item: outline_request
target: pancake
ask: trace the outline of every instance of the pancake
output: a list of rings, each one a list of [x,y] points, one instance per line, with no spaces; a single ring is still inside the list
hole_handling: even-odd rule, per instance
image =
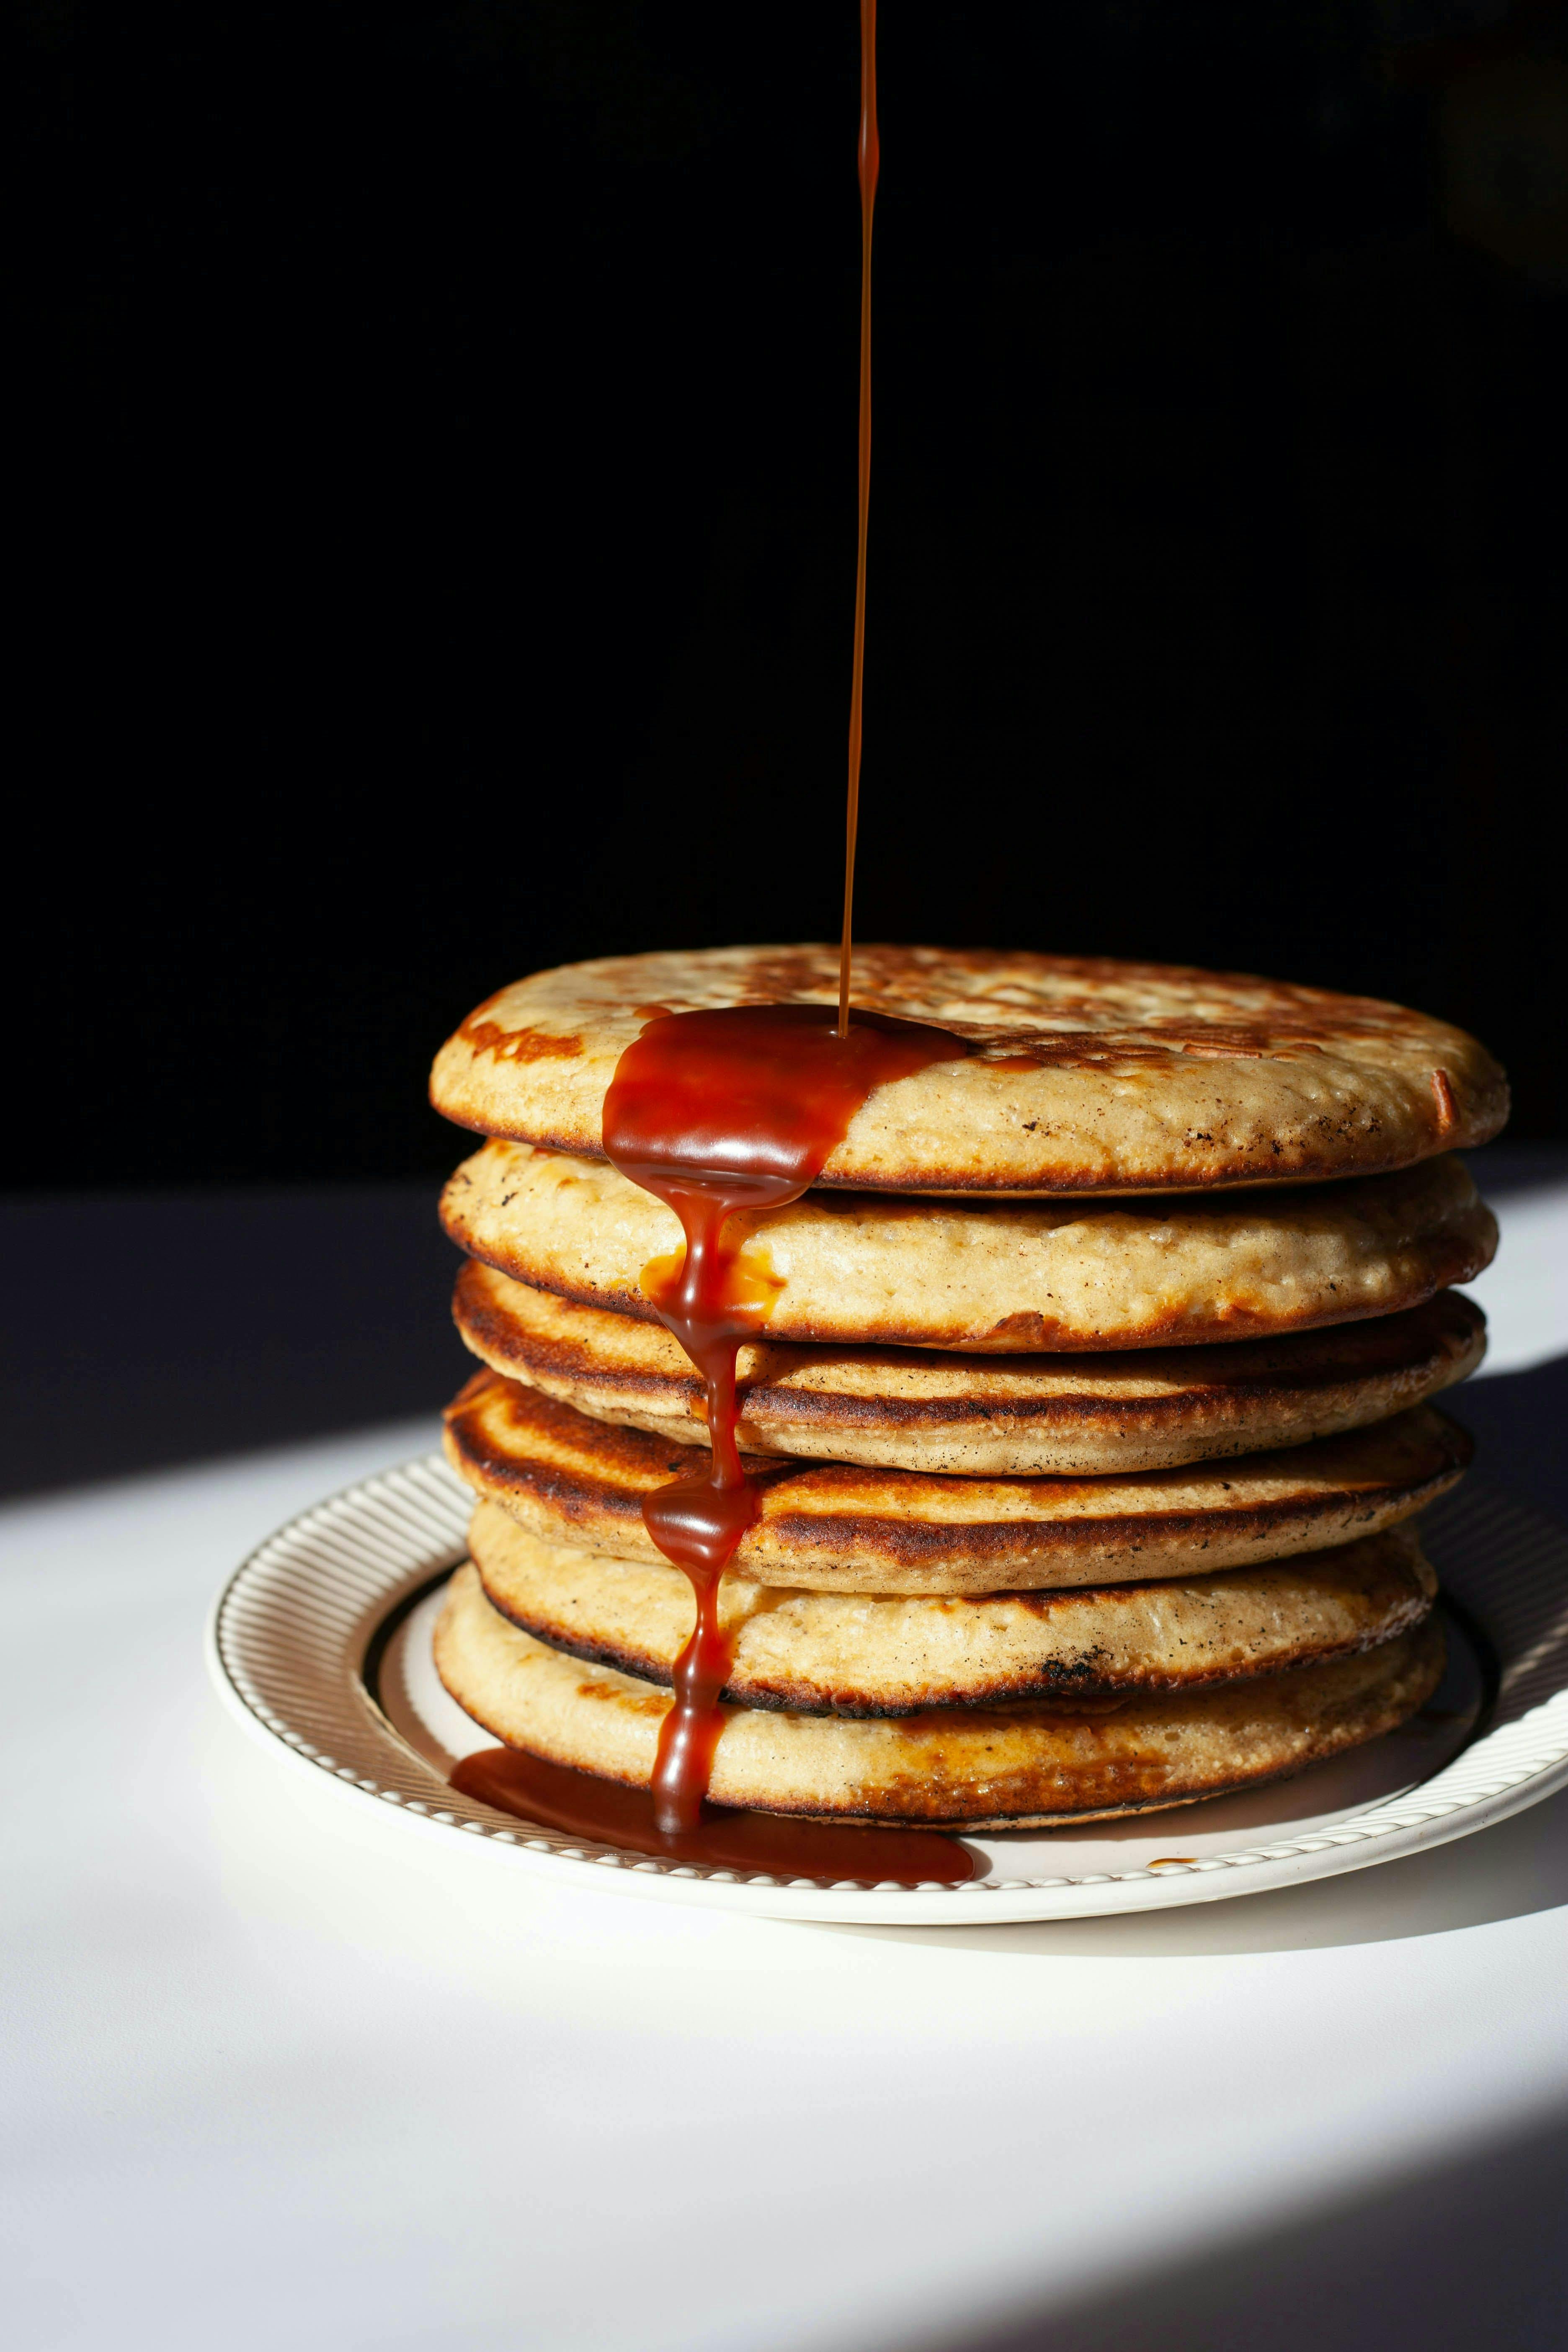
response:
[[[1259,1451],[1372,1423],[1433,1396],[1473,1370],[1485,1351],[1482,1311],[1458,1293],[1447,1292],[1401,1315],[1266,1341],[1112,1355],[962,1356],[919,1349],[748,1343],[738,1362],[739,1441],[750,1452],[968,1475],[1098,1475],[1168,1466]],[[453,1313],[465,1344],[487,1364],[587,1413],[685,1444],[707,1444],[703,1385],[676,1339],[660,1325],[565,1301],[469,1260],[458,1278]]]
[[[818,1183],[866,1191],[1020,1194],[1181,1189],[1333,1178],[1403,1168],[1441,1151],[1481,1144],[1503,1126],[1509,1103],[1503,1073],[1475,1040],[1452,1026],[1381,1001],[1179,967],[992,951],[865,947],[856,950],[853,1002],[864,1009],[937,1024],[957,1034],[972,1052],[875,1090],[824,1165]],[[752,1003],[837,1001],[837,948],[736,948],[606,959],[545,971],[503,989],[473,1012],[437,1056],[430,1086],[434,1106],[461,1126],[582,1155],[600,1153],[603,1102],[621,1053],[661,1013]]]
[[[1113,1350],[1257,1338],[1400,1312],[1481,1271],[1495,1253],[1497,1228],[1462,1160],[1449,1155],[1407,1171],[1324,1188],[1151,1202],[924,1203],[815,1192],[784,1208],[736,1215],[728,1230],[742,1236],[737,1266],[770,1339],[921,1346],[986,1352]],[[684,1245],[674,1211],[605,1163],[493,1141],[458,1168],[442,1195],[447,1233],[464,1251],[518,1280],[574,1301],[657,1321],[640,1281],[651,1261],[668,1265]]]
[[[1091,1479],[968,1478],[837,1465],[750,1460],[760,1490],[758,1519],[741,1538],[732,1566],[762,1583],[826,1591],[960,1594],[1151,1580],[1241,1566],[1331,1547],[1400,1523],[1457,1482],[1473,1450],[1468,1435],[1426,1405],[1369,1429],[1218,1464]],[[475,1375],[446,1413],[447,1458],[474,1491],[546,1539],[642,1561],[660,1559],[643,1524],[642,1498],[658,1486],[706,1467],[705,1453],[601,1422],[486,1370]]]
[[[1355,1654],[1408,1631],[1428,1613],[1437,1587],[1410,1526],[1298,1559],[1182,1580],[1019,1594],[895,1598],[784,1591],[731,1575],[721,1587],[721,1622],[736,1646],[724,1699],[738,1705],[860,1717],[903,1715],[937,1706],[1106,1700],[1205,1686]],[[491,1503],[479,1506],[470,1532],[470,1552],[490,1606],[552,1649],[664,1686],[695,1622],[691,1586],[676,1570],[543,1542]]]
[[[1109,1713],[1073,1713],[1047,1707],[949,1708],[875,1721],[740,1707],[730,1712],[718,1741],[710,1789],[715,1802],[790,1814],[975,1827],[1032,1826],[1162,1807],[1275,1780],[1389,1731],[1422,1705],[1440,1678],[1445,1645],[1437,1616],[1366,1653],[1209,1689],[1131,1699]],[[476,1569],[458,1570],[434,1638],[437,1668],[449,1694],[495,1738],[546,1759],[634,1785],[647,1786],[669,1694],[644,1681],[562,1655],[505,1622],[487,1601]]]

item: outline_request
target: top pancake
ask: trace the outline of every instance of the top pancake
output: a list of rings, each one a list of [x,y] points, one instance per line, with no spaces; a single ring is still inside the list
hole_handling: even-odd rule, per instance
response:
[[[1476,1041],[1452,1026],[1378,1000],[1179,967],[994,951],[865,947],[856,950],[854,1001],[858,1007],[943,1026],[969,1043],[971,1054],[876,1089],[823,1167],[820,1184],[904,1192],[1033,1195],[1203,1189],[1383,1172],[1489,1139],[1505,1122],[1509,1097],[1502,1072]],[[806,946],[655,953],[558,968],[510,985],[477,1008],[436,1057],[430,1088],[436,1108],[478,1132],[602,1157],[602,1105],[620,1056],[648,1020],[665,1013],[763,1003],[837,1001],[837,950]]]

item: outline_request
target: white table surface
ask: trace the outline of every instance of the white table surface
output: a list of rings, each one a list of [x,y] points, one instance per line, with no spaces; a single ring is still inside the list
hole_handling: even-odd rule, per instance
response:
[[[226,1720],[204,1685],[200,1630],[215,1588],[261,1536],[319,1496],[432,1443],[424,1422],[14,1507],[0,1517],[5,1651],[3,1945],[7,2338],[18,2347],[559,2347],[604,2352],[949,2344],[1409,2172],[1502,2142],[1568,2105],[1568,1792],[1484,1834],[1413,1859],[1287,1892],[1129,1918],[988,1929],[844,1930],[761,1922],[550,1888],[460,1845],[445,1853],[276,1765]],[[1477,1288],[1495,1317],[1494,1366],[1509,1370],[1568,1351],[1568,1189],[1505,1204],[1506,1261]],[[695,2216],[707,2251],[680,2298],[665,2292]]]

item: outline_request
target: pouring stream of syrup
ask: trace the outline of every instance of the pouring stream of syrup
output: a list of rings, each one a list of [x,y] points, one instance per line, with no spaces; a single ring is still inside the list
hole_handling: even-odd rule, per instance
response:
[[[879,164],[879,150],[876,95],[876,0],[860,0],[861,60],[861,103],[858,150],[861,225],[857,573],[848,748],[845,865],[837,1027],[841,1039],[848,1036],[852,947],[852,919],[862,743],[863,684],[871,439],[871,266],[873,215]]]

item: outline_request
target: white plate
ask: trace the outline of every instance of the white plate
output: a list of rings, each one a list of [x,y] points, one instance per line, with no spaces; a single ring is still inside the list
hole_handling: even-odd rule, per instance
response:
[[[546,1872],[556,1882],[788,1918],[869,1923],[1005,1922],[1139,1910],[1247,1894],[1368,1865],[1458,1838],[1537,1801],[1568,1781],[1568,1533],[1473,1481],[1426,1516],[1423,1537],[1455,1608],[1448,1675],[1414,1723],[1357,1752],[1258,1791],[1075,1830],[964,1840],[988,1856],[987,1875],[962,1887],[917,1890],[772,1878],[653,1859],[522,1823],[450,1790],[445,1774],[461,1756],[496,1744],[443,1691],[429,1657],[439,1585],[463,1558],[471,1496],[437,1454],[351,1488],[291,1522],[248,1559],[218,1598],[208,1630],[208,1662],[219,1694],[244,1727],[297,1769],[330,1776],[352,1804],[393,1806],[415,1835],[468,1839],[477,1864]]]

